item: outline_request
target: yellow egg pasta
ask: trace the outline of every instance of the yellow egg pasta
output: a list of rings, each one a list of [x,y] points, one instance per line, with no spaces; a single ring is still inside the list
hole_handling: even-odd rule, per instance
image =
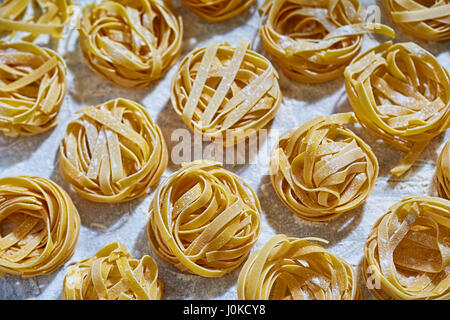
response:
[[[361,295],[358,287],[356,274],[350,265],[342,259],[333,255],[320,245],[311,242],[311,241],[328,242],[319,238],[302,238],[288,237],[282,234],[278,234],[270,239],[261,250],[255,251],[245,263],[239,274],[237,289],[238,299],[243,300],[358,300]]]
[[[255,0],[218,0],[220,1],[212,0],[182,0],[182,3],[191,10],[194,14],[203,19],[210,22],[217,22],[229,19],[238,15],[252,6]]]
[[[205,277],[219,277],[235,269],[246,259],[260,232],[260,204],[256,195],[249,185],[238,176],[220,167],[220,163],[204,160],[200,160],[183,165],[181,169],[171,175],[159,185],[150,207],[150,217],[148,223],[148,236],[150,245],[158,256],[181,270]]]
[[[294,131],[289,131],[282,135],[277,146],[272,152],[270,165],[271,171],[271,182],[280,200],[292,211],[301,218],[314,221],[324,221],[332,219],[360,205],[368,196],[374,187],[378,172],[378,162],[370,147],[361,139],[344,125],[357,122],[356,118],[353,113],[340,113],[325,117],[320,116],[304,124]]]
[[[93,70],[117,85],[129,88],[134,88],[147,86],[151,82],[162,77],[177,60],[180,54],[182,38],[182,21],[180,17],[176,18],[171,11],[167,2],[160,0],[103,0],[97,4],[90,4],[84,7],[81,21],[80,36],[80,45],[85,59]]]
[[[408,196],[392,206],[386,214],[379,218],[373,227],[364,248],[364,275],[373,295],[378,299],[421,300],[450,300],[450,249],[449,245],[450,233],[450,201],[441,198],[425,196]]]
[[[393,21],[405,31],[415,37],[429,41],[437,41],[450,39],[450,2],[447,0],[383,0],[384,6],[391,15]]]
[[[5,135],[15,137],[39,134],[55,126],[57,121],[57,115],[59,111],[67,90],[66,73],[66,65],[62,58],[55,52],[49,49],[39,47],[31,43],[25,42],[10,43],[0,42],[0,129]]]
[[[360,51],[364,36],[368,33],[377,33],[386,35],[393,38],[395,34],[391,28],[381,24],[364,22],[365,10],[358,0],[266,0],[260,10],[262,16],[259,31],[264,47],[268,51],[279,66],[288,77],[296,81],[306,83],[319,83],[329,81],[341,76],[345,68]]]
[[[345,70],[345,84],[347,94],[356,115],[360,123],[387,143],[408,154],[390,171],[398,177],[408,171],[431,140],[449,127],[450,121],[450,77],[448,71],[440,65],[433,55],[414,43],[397,43],[385,42],[357,57]]]
[[[450,140],[446,142],[440,154],[438,161],[436,165],[436,169],[437,187],[439,196],[446,199],[450,200]]]
[[[160,300],[162,295],[163,287],[162,281],[158,277],[158,268],[154,259],[147,255],[143,256],[140,260],[131,258],[130,254],[124,245],[117,242],[113,242],[100,250],[92,257],[70,266],[64,278],[62,296],[64,300]]]
[[[27,278],[50,273],[62,266],[72,255],[77,244],[80,227],[80,217],[71,199],[63,189],[53,182],[45,178],[28,176],[10,177],[0,178],[0,272],[17,275]]]
[[[269,60],[257,53],[250,50],[248,41],[240,40],[236,49],[227,43],[220,44],[212,42],[205,48],[196,49],[183,59],[173,80],[171,92],[171,101],[176,112],[183,120],[189,128],[227,146],[237,144],[266,125],[275,115],[280,105],[282,97],[278,81],[278,75]]]
[[[120,98],[95,106],[85,107],[77,112],[81,114],[79,118],[69,123],[60,147],[60,169],[63,176],[72,186],[79,195],[91,201],[112,203],[128,201],[144,195],[150,187],[154,186],[159,180],[167,165],[168,159],[168,151],[160,129],[151,119],[146,110],[139,104],[130,100]]]

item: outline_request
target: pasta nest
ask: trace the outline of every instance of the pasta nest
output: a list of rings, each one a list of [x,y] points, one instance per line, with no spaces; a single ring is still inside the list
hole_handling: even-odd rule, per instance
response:
[[[438,62],[434,56],[414,43],[402,43],[394,44],[387,42],[366,52],[355,59],[348,67],[345,72],[345,83],[347,94],[356,115],[360,123],[387,143],[400,150],[407,153],[403,160],[392,169],[391,173],[397,176],[404,174],[415,162],[431,139],[447,129],[450,123],[450,80],[449,73]]]
[[[342,259],[333,255],[320,245],[310,242],[311,240],[328,243],[327,241],[319,238],[305,238],[301,239],[278,234],[269,240],[261,250],[255,251],[245,263],[239,274],[237,289],[238,299],[243,300],[356,300],[361,296],[358,286],[356,274],[350,265]]]
[[[70,266],[65,276],[63,284],[62,296],[64,300],[160,300],[162,295],[163,287],[162,281],[158,279],[158,268],[153,258],[147,255],[143,256],[140,260],[131,258],[131,257],[124,244],[113,242],[100,250],[92,257]]]
[[[439,158],[437,162],[436,169],[437,187],[439,196],[450,200],[450,140],[446,142],[440,154]]]
[[[83,10],[80,32],[80,45],[85,59],[93,70],[119,86],[133,88],[146,86],[151,82],[162,77],[177,60],[180,54],[182,38],[182,19],[174,16],[166,2],[159,0],[104,0],[98,4],[87,5]]]
[[[235,49],[227,43],[220,44],[212,42],[205,48],[201,48],[193,51],[183,59],[173,80],[171,92],[171,101],[176,112],[183,120],[188,127],[227,146],[238,143],[250,136],[263,127],[274,117],[281,103],[282,97],[278,81],[278,75],[269,60],[257,53],[250,50],[248,41],[241,40]]]
[[[95,106],[86,107],[76,112],[82,114],[79,118],[69,123],[60,147],[60,169],[63,176],[72,186],[78,194],[89,200],[99,202],[122,202],[132,200],[145,194],[148,188],[156,184],[160,178],[167,165],[168,159],[168,151],[163,137],[160,128],[154,124],[146,110],[139,104],[130,100],[120,98]]]
[[[252,6],[255,0],[221,0],[217,1],[211,0],[182,0],[183,4],[189,8],[194,14],[201,18],[210,22],[217,22],[229,19],[233,17],[238,15]]]
[[[319,83],[329,81],[342,76],[345,68],[360,51],[364,36],[368,33],[379,33],[394,38],[396,33],[390,28],[381,24],[364,22],[365,10],[358,0],[266,0],[260,10],[262,16],[259,31],[264,47],[268,51],[279,66],[288,77],[296,81],[306,83]]]
[[[58,113],[67,91],[66,72],[66,65],[62,58],[52,50],[39,47],[31,43],[22,42],[14,43],[8,43],[0,42],[0,130],[6,135],[16,137],[34,135],[45,131],[56,125]]]
[[[150,245],[158,256],[181,270],[205,277],[219,277],[235,269],[246,259],[260,232],[260,204],[256,195],[249,185],[238,176],[231,172],[219,167],[220,163],[203,160],[184,164],[181,169],[174,173],[159,185],[151,205],[147,231]]]
[[[64,27],[71,19],[74,11],[74,6],[71,0],[5,0],[0,6],[0,32],[10,32],[9,39],[12,39],[17,32],[24,32],[29,34],[21,39],[32,42],[41,34],[47,34],[55,38],[61,38],[63,33]]]
[[[418,38],[429,41],[437,41],[450,39],[450,2],[447,0],[383,0],[384,7],[389,11],[394,22],[400,26],[404,31]]]
[[[344,125],[357,122],[353,113],[341,113],[325,117],[321,116],[310,121],[300,127],[295,131],[288,131],[280,138],[278,146],[273,150],[270,163],[272,184],[278,196],[287,207],[299,216],[305,219],[315,221],[324,221],[332,219],[360,205],[368,196],[374,187],[378,172],[378,161],[371,149],[366,143]]]
[[[72,256],[78,240],[80,225],[80,217],[71,199],[63,189],[53,182],[45,178],[28,176],[0,178],[0,271],[10,274],[19,275],[25,278],[51,273],[62,265]]]
[[[386,214],[379,218],[373,227],[364,248],[364,273],[367,283],[371,282],[371,291],[376,298],[383,299],[417,300],[421,299],[434,300],[448,300],[450,296],[449,271],[450,252],[448,240],[450,236],[450,201],[441,198],[425,196],[409,196],[392,206]]]

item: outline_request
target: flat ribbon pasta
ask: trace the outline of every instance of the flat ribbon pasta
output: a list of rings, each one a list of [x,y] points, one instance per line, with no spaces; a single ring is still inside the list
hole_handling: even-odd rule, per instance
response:
[[[58,113],[67,91],[66,68],[64,60],[55,52],[49,49],[39,47],[31,43],[24,42],[12,43],[0,42],[0,130],[6,135],[16,137],[34,135],[45,131],[56,125]]]
[[[399,176],[405,173],[414,163],[431,140],[449,127],[450,121],[450,75],[438,62],[434,56],[414,43],[402,43],[394,44],[387,42],[372,49],[357,57],[345,70],[345,84],[347,94],[356,115],[360,123],[387,143],[400,150],[407,153],[403,160],[391,170],[392,174]]]
[[[147,190],[158,182],[168,163],[168,154],[167,147],[159,127],[154,124],[146,110],[139,104],[130,100],[120,98],[95,106],[86,107],[76,112],[82,114],[79,118],[69,123],[60,147],[60,169],[63,176],[72,186],[78,194],[89,200],[99,202],[122,202],[132,200],[145,194]]]
[[[181,51],[182,33],[182,19],[173,15],[167,2],[160,0],[104,0],[99,3],[87,5],[83,10],[83,16],[81,20],[80,39],[80,44],[84,57],[92,69],[114,83],[123,87],[134,88],[147,86],[151,82],[162,77],[177,60]]]
[[[260,232],[260,204],[256,195],[249,185],[238,176],[231,172],[219,167],[220,163],[204,160],[184,164],[181,169],[174,173],[159,185],[151,205],[147,231],[150,245],[158,256],[181,270],[205,277],[219,277],[235,269],[246,259]]]
[[[71,0],[4,0],[0,7],[0,32],[10,32],[10,39],[13,38],[16,32],[25,32],[30,34],[21,40],[33,42],[40,34],[48,34],[55,38],[61,38],[64,26],[71,18],[73,13],[73,5]]]
[[[345,68],[360,51],[364,36],[368,33],[377,33],[386,35],[393,38],[395,34],[392,29],[384,25],[376,23],[364,23],[365,10],[358,0],[266,0],[260,10],[262,16],[259,31],[264,46],[288,77],[296,81],[306,83],[319,83],[329,81],[338,77],[342,76]]]
[[[367,282],[371,281],[374,288],[370,290],[377,299],[421,300],[448,300],[450,296],[450,249],[449,245],[450,233],[450,201],[441,198],[425,196],[411,196],[405,198],[391,207],[388,212],[375,223],[364,247],[364,275]]]
[[[269,240],[261,250],[255,251],[245,263],[239,274],[237,289],[238,299],[243,300],[358,300],[361,296],[357,283],[356,274],[350,265],[342,259],[333,255],[321,246],[310,241],[328,242],[319,238],[305,238],[301,239],[278,234]]]
[[[45,178],[28,176],[0,178],[0,271],[10,274],[19,275],[25,278],[51,273],[65,263],[72,255],[77,244],[80,227],[80,217],[71,199],[63,189],[53,182]]]
[[[195,50],[185,57],[182,61],[172,83],[171,96],[172,106],[188,127],[227,146],[238,143],[266,125],[275,115],[280,105],[282,97],[278,81],[278,76],[270,61],[254,51],[249,50],[249,41],[240,40],[236,49],[232,47],[227,43],[220,44],[212,42],[207,47]]]
[[[437,41],[450,39],[450,4],[449,0],[383,0],[384,6],[391,15],[394,22],[398,25],[406,32],[418,38],[429,41]]]
[[[437,187],[439,196],[450,200],[450,139],[444,146],[437,162],[436,169]]]
[[[194,14],[203,19],[210,22],[217,22],[229,19],[238,15],[252,6],[255,0],[189,0],[182,0],[182,3],[191,10]]]
[[[367,144],[344,125],[357,122],[356,118],[353,113],[340,113],[325,117],[321,116],[310,121],[300,127],[295,131],[288,131],[281,137],[278,145],[272,153],[270,166],[271,170],[271,182],[278,196],[285,205],[296,214],[305,219],[315,221],[324,221],[332,219],[358,206],[366,199],[374,187],[378,172],[378,162],[375,155]]]
[[[162,295],[163,287],[162,281],[158,277],[158,268],[154,259],[147,255],[143,256],[140,260],[131,258],[130,254],[124,245],[117,242],[113,242],[97,252],[93,257],[89,258],[70,266],[64,278],[62,296],[64,300],[160,300]]]

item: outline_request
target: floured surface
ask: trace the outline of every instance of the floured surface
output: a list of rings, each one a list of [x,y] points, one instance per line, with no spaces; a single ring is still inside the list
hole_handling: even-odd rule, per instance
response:
[[[72,258],[54,274],[27,279],[6,275],[0,282],[0,299],[60,299],[63,279],[69,265],[93,255],[106,245],[114,241],[123,242],[136,259],[147,253],[156,259],[164,286],[163,299],[237,299],[236,284],[240,268],[222,278],[210,279],[184,273],[155,256],[148,244],[146,229],[148,210],[154,189],[146,197],[122,204],[100,204],[88,201],[78,196],[61,176],[58,166],[58,148],[68,123],[79,116],[74,112],[83,106],[97,104],[113,98],[124,97],[134,100],[145,106],[153,120],[160,126],[171,153],[179,142],[178,135],[173,133],[178,129],[189,130],[173,110],[170,101],[170,83],[180,60],[193,49],[205,46],[211,41],[222,42],[227,41],[236,47],[240,38],[251,41],[253,49],[270,58],[263,49],[258,36],[259,15],[257,8],[262,4],[261,0],[248,11],[229,21],[213,24],[201,20],[188,11],[179,1],[175,0],[172,11],[182,16],[184,24],[182,52],[180,59],[161,80],[146,88],[138,89],[126,89],[115,86],[90,70],[84,62],[77,42],[78,36],[77,30],[71,33],[56,47],[67,63],[69,89],[59,115],[60,120],[56,128],[38,136],[14,139],[1,136],[0,141],[0,176],[33,175],[50,178],[69,192],[80,214],[82,223],[78,245]],[[229,165],[225,166],[245,179],[253,188],[259,197],[263,211],[262,216],[261,234],[253,250],[261,248],[272,236],[278,233],[299,237],[314,236],[326,239],[330,242],[326,247],[334,254],[348,261],[357,271],[364,298],[373,299],[367,291],[360,269],[363,253],[363,246],[373,224],[393,204],[408,195],[437,195],[434,183],[435,163],[445,142],[450,136],[448,131],[432,140],[412,169],[400,178],[393,177],[388,171],[405,155],[376,139],[366,131],[358,127],[352,129],[372,147],[380,163],[380,173],[373,192],[363,205],[332,221],[325,223],[313,223],[298,218],[285,207],[277,197],[271,185],[268,174],[269,154],[278,136],[288,129],[295,129],[300,125],[320,115],[352,111],[346,96],[343,77],[328,83],[316,85],[299,84],[288,79],[279,71],[283,102],[273,121],[269,125],[269,137],[263,140],[256,153],[252,154],[245,164]],[[414,41],[434,54],[443,66],[450,70],[450,42],[427,43],[413,39],[394,26],[383,10],[381,22],[395,28],[397,33],[396,42]],[[171,161],[162,178],[163,179],[179,168],[179,164]],[[378,41],[369,35],[364,42],[363,50],[373,47]],[[193,151],[191,160],[201,159],[201,153]],[[374,0],[360,1],[367,6],[378,2]],[[376,37],[380,41],[388,41],[386,37]]]

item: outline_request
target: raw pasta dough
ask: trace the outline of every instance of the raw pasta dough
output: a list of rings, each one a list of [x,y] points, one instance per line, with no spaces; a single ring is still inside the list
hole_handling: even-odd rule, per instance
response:
[[[130,100],[119,98],[97,106],[89,106],[78,111],[81,117],[69,123],[60,148],[60,169],[63,176],[83,198],[93,201],[110,203],[127,201],[144,195],[150,186],[154,186],[159,180],[167,165],[168,159],[168,151],[160,129],[151,119],[146,110],[139,104]]]
[[[440,154],[439,158],[437,162],[436,169],[437,187],[439,196],[450,200],[450,140],[446,142]]]
[[[219,167],[220,163],[204,160],[183,164],[181,169],[174,173],[159,185],[150,208],[150,218],[148,222],[148,236],[150,244],[156,254],[161,258],[173,264],[182,271],[187,271],[205,277],[219,277],[235,269],[246,259],[260,232],[260,203],[254,191],[238,176],[231,172]]]
[[[448,128],[450,123],[450,78],[448,73],[431,54],[414,43],[396,43],[387,42],[372,49],[357,57],[345,70],[345,83],[347,94],[356,115],[361,124],[381,138],[387,143],[400,150],[407,153],[403,160],[392,169],[391,173],[397,176],[404,174],[414,163],[428,144],[430,140]]]
[[[360,291],[357,285],[357,277],[351,266],[343,260],[333,255],[321,246],[310,241],[328,242],[319,238],[306,238],[300,239],[279,234],[270,239],[261,250],[255,251],[245,263],[239,275],[237,288],[238,292],[238,298],[243,300],[356,300],[360,298]]]
[[[236,49],[232,47],[227,43],[220,44],[212,42],[205,48],[196,49],[183,59],[175,76],[172,85],[171,101],[176,113],[181,117],[188,127],[227,146],[238,143],[250,136],[263,127],[274,117],[281,103],[281,93],[278,82],[278,75],[269,60],[254,51],[249,50],[249,41],[240,40]]]
[[[361,139],[343,125],[357,122],[353,113],[339,113],[327,117],[321,116],[301,126],[295,131],[289,131],[281,137],[278,145],[274,150],[271,157],[271,178],[272,184],[278,196],[286,206],[299,216],[305,219],[316,221],[325,221],[336,217],[361,204],[368,196],[374,187],[378,172],[378,162],[370,147]]]
[[[45,131],[56,125],[58,113],[65,96],[67,88],[66,75],[66,66],[64,60],[56,53],[49,49],[41,48],[29,42],[7,43],[0,42],[0,130],[6,135],[15,137],[34,135]]]
[[[216,22],[226,20],[231,18],[241,13],[249,8],[256,0],[192,0],[182,0],[183,4],[189,8],[192,12],[201,18],[210,22]]]
[[[177,60],[180,53],[182,37],[182,21],[180,17],[176,18],[171,11],[167,2],[160,0],[104,0],[97,4],[87,5],[83,10],[80,33],[80,44],[84,56],[92,69],[117,85],[132,88],[147,86],[151,81],[161,78]]]
[[[448,240],[450,236],[450,201],[436,197],[422,196],[409,196],[392,206],[387,213],[376,222],[368,238],[364,248],[364,275],[374,296],[379,299],[399,299],[403,300],[434,299],[448,300],[450,296],[450,250]]]
[[[329,81],[343,75],[344,69],[360,51],[365,33],[380,33],[393,38],[395,34],[391,28],[381,24],[364,22],[365,10],[358,0],[266,0],[260,10],[262,15],[259,33],[265,48],[272,56],[286,75],[293,80],[306,83],[317,83]]]
[[[160,300],[162,295],[163,287],[162,281],[158,279],[158,268],[153,258],[147,255],[143,256],[140,260],[131,258],[130,255],[124,244],[115,242],[108,245],[96,253],[93,257],[89,258],[70,266],[64,278],[62,296],[64,300]]]
[[[77,244],[80,227],[80,217],[71,199],[63,189],[53,182],[45,178],[28,176],[0,178],[0,272],[30,277],[51,273],[65,263],[72,255]]]

